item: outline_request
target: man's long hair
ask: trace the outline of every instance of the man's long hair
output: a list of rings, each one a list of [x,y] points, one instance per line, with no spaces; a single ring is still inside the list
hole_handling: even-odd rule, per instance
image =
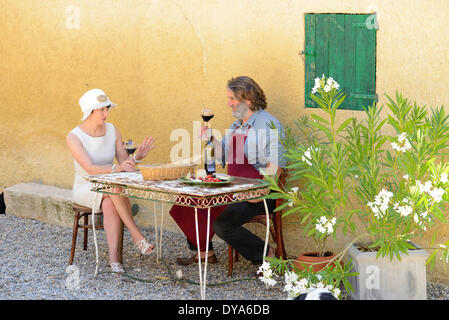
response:
[[[258,84],[252,79],[246,76],[239,76],[228,81],[228,88],[233,91],[234,95],[239,101],[248,100],[251,102],[250,111],[264,110],[267,106],[265,94]]]

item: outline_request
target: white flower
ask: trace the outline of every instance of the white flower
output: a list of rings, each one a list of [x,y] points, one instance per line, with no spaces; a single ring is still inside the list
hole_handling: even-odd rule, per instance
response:
[[[405,141],[406,139],[406,133],[401,133],[403,134],[398,135],[398,141],[401,143]]]
[[[417,223],[419,222],[419,218],[417,214],[415,212],[414,216],[414,220],[416,224]]]
[[[260,280],[264,283],[265,283],[266,286],[273,286],[277,283],[276,280],[275,280],[271,278],[263,277],[259,277]]]
[[[396,211],[401,214],[400,215],[405,217],[412,213],[413,209],[411,206],[405,205],[403,206],[399,206],[397,210]]]
[[[409,180],[409,176],[407,174],[402,177],[406,180]]]
[[[292,272],[291,272],[287,270],[284,275],[285,282],[288,284],[294,283],[294,282],[298,280],[298,275],[296,273]]]
[[[384,188],[380,191],[378,195],[375,196],[374,202],[368,202],[367,206],[369,206],[377,219],[382,218],[384,217],[389,206],[390,201],[393,196],[393,193],[389,191]]]
[[[317,229],[320,233],[324,233],[326,232],[326,228],[320,224],[318,224],[320,223],[316,224],[316,231]]]
[[[317,89],[323,88],[324,91],[327,92],[331,91],[332,89],[336,89],[338,90],[340,86],[339,85],[332,77],[330,77],[326,80],[324,75],[323,73],[322,78],[315,78],[314,81],[314,86],[312,90],[312,94],[314,94],[319,90]]]
[[[312,163],[308,160],[311,160],[312,159],[311,152],[313,149],[317,152],[319,151],[319,148],[314,148],[312,146],[305,151],[303,157],[302,155],[302,160],[308,164],[310,166],[312,166]]]
[[[311,160],[310,150],[308,149],[304,154],[302,157],[302,160],[306,162],[310,167],[313,164],[308,160]]]
[[[315,94],[317,91],[321,86],[321,79],[319,78],[315,78],[315,82],[314,86],[312,90],[312,94]]]
[[[317,222],[315,226],[316,228],[319,232],[325,234],[323,233],[332,234],[334,231],[334,226],[336,223],[336,219],[335,217],[330,220],[328,220],[325,216],[321,216]]]
[[[341,291],[339,288],[335,288],[333,291],[334,296],[338,299],[340,297]]]
[[[270,266],[270,263],[266,261],[264,261],[262,265],[259,268],[257,272],[258,274],[260,273],[264,274],[259,278],[267,287],[269,286],[273,286],[277,283],[276,280],[273,279],[273,273]]]
[[[443,183],[447,183],[449,181],[448,178],[448,174],[446,173],[442,173],[441,176],[440,181]]]
[[[337,82],[334,81],[333,86],[334,88],[338,90],[340,86]]]
[[[394,142],[391,144],[393,149],[404,153],[411,148],[411,145],[406,137],[406,133],[403,133],[398,136],[398,140],[399,144],[395,142]]]
[[[429,193],[432,187],[432,182],[430,181],[426,181],[426,182],[423,187],[423,191],[427,193]]]
[[[445,192],[443,188],[431,188],[433,187],[431,181],[425,181],[427,182],[423,185],[420,181],[416,181],[416,186],[418,187],[421,194],[424,192],[428,193],[433,199],[434,202],[439,203],[442,199],[442,197]]]
[[[430,195],[436,203],[439,203],[442,199],[442,197],[444,193],[444,189],[440,188],[436,188],[430,191],[429,192]]]
[[[292,187],[291,190],[291,192],[296,193],[298,192],[299,188],[297,187]]]

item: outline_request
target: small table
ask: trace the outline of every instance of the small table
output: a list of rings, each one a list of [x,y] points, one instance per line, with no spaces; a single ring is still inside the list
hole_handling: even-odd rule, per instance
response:
[[[123,172],[111,174],[95,175],[86,176],[86,179],[92,183],[91,190],[98,193],[98,197],[101,193],[121,195],[127,197],[149,200],[195,208],[195,220],[197,244],[197,248],[200,248],[199,241],[197,211],[198,208],[208,209],[207,238],[209,238],[210,208],[250,200],[259,199],[271,192],[267,182],[261,180],[236,177],[229,184],[211,187],[198,185],[189,185],[177,180],[145,181],[139,171],[133,172]],[[201,258],[198,254],[198,259],[201,299],[205,300],[205,295],[207,268],[207,254],[204,263],[204,277],[202,273]],[[157,263],[161,252],[163,212],[163,207],[161,213],[160,236],[160,241],[158,237],[156,218],[156,213],[154,211],[155,219]],[[269,222],[270,222],[268,209],[265,198],[264,203],[267,221],[264,255],[267,249],[269,232]],[[95,277],[98,272],[98,248],[96,238],[95,228],[93,228],[94,232],[94,239],[96,251],[96,262]],[[206,252],[208,252],[209,242],[206,243]],[[92,212],[94,222],[95,209]]]

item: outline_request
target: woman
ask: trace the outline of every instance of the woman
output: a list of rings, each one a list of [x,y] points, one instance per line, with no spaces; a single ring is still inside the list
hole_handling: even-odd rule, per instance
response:
[[[127,227],[135,244],[142,254],[151,254],[154,245],[149,244],[134,222],[129,199],[119,195],[111,195],[103,194],[101,198],[96,192],[90,191],[91,187],[89,182],[84,179],[86,175],[103,174],[127,171],[134,171],[135,164],[145,158],[149,151],[155,147],[153,138],[146,137],[135,153],[133,160],[129,157],[123,145],[121,134],[111,123],[105,122],[110,109],[114,108],[116,104],[112,103],[103,91],[99,89],[93,89],[88,91],[80,98],[79,103],[83,114],[82,123],[71,131],[66,137],[66,141],[74,159],[75,169],[75,176],[73,188],[73,201],[80,205],[92,207],[95,199],[95,210],[101,209],[103,213],[103,224],[108,244],[110,266],[112,271],[121,273],[125,271],[119,257],[118,249],[121,226],[121,221]],[[118,160],[118,165],[114,164],[114,158]]]

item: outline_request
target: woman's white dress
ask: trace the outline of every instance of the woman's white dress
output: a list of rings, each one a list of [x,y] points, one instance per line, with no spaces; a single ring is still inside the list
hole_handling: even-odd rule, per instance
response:
[[[79,138],[83,145],[93,164],[101,166],[113,164],[115,156],[115,149],[116,137],[114,124],[106,123],[106,132],[104,136],[98,137],[93,137],[87,134],[78,127],[77,127],[70,131]],[[95,198],[95,210],[98,211],[100,207],[102,196],[100,193],[97,198],[97,192],[91,191],[91,183],[84,179],[88,174],[79,164],[76,160],[74,160],[75,172],[74,182],[72,192],[72,201],[80,205],[92,208]]]

